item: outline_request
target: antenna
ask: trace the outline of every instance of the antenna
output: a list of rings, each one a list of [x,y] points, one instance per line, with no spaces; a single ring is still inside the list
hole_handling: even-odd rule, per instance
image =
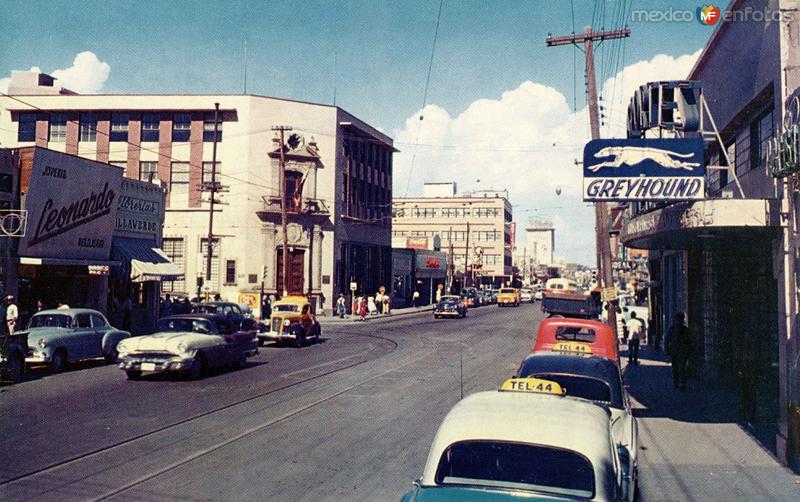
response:
[[[247,39],[245,36],[243,42],[244,47],[243,54],[243,94],[247,94]]]
[[[336,103],[336,97],[337,75],[337,53],[338,52],[334,51],[333,74],[333,104],[335,107]]]

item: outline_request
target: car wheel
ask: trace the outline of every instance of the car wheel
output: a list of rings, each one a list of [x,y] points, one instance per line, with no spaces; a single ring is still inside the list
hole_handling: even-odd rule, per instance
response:
[[[314,343],[319,343],[321,336],[321,328],[319,324],[320,323],[316,323],[314,329]]]
[[[15,351],[9,355],[7,362],[6,373],[9,379],[14,382],[20,381],[25,371],[25,364],[24,357],[19,352]]]
[[[142,374],[141,371],[135,370],[127,370],[126,373],[128,380],[137,380],[141,379]]]
[[[302,332],[298,331],[295,335],[295,346],[296,348],[300,348],[304,346],[305,344],[305,336]]]
[[[60,348],[54,353],[52,361],[52,371],[56,373],[62,372],[66,370],[68,365],[68,359],[66,349]]]
[[[109,353],[105,354],[104,355],[104,359],[106,363],[112,364],[118,361],[118,352],[115,346]]]
[[[203,374],[205,365],[204,359],[200,353],[195,355],[192,361],[192,364],[189,371],[189,378],[192,380],[196,380],[201,378]]]

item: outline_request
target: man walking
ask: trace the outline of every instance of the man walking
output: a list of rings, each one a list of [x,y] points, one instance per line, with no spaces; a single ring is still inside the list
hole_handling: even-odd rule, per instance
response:
[[[626,324],[629,339],[628,346],[628,364],[639,365],[639,356],[638,358],[643,326],[641,321],[637,317],[636,312],[631,311],[630,318]]]
[[[18,317],[18,307],[13,303],[14,299],[13,295],[8,295],[6,299],[6,323],[9,335],[13,334],[16,328]]]
[[[683,312],[678,312],[675,316],[674,323],[669,329],[667,337],[667,352],[672,360],[672,372],[674,388],[678,389],[685,390],[687,377],[687,368],[689,357],[691,350],[691,341],[689,331],[684,322],[685,317]]]

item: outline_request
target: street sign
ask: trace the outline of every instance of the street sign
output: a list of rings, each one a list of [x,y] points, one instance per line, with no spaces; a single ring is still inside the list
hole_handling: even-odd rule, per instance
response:
[[[357,289],[357,283],[355,282],[351,282],[350,285],[350,290],[352,291],[356,291]]]
[[[207,293],[211,291],[211,286],[209,285],[204,285],[202,288],[203,292],[205,292]]]
[[[612,301],[616,300],[618,295],[616,287],[613,286],[601,288],[601,300],[605,302]]]
[[[673,139],[603,139],[590,141],[584,148],[583,167],[583,201],[655,201],[704,199],[705,168],[702,137]]]

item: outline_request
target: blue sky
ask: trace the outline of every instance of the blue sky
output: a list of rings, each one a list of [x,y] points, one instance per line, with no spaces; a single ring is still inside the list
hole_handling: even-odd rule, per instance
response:
[[[336,103],[392,136],[406,140],[396,165],[410,164],[411,144],[426,135],[425,126],[411,122],[422,106],[439,0],[422,1],[190,2],[116,1],[84,1],[71,6],[51,1],[18,3],[4,8],[5,25],[15,28],[0,31],[0,77],[8,77],[11,70],[38,67],[47,72],[70,67],[77,53],[91,51],[111,68],[99,92],[122,93],[206,93],[242,91],[243,41],[247,39],[248,92],[323,103],[333,102],[334,57],[336,53]],[[558,91],[571,112],[576,88],[578,112],[585,106],[582,55],[569,47],[545,48],[547,34],[569,34],[573,29],[572,4],[577,32],[595,20],[594,27],[615,28],[614,14],[624,6],[619,2],[603,2],[554,0],[506,1],[444,0],[426,102],[454,121],[481,100],[502,102],[502,96],[528,82]],[[662,55],[677,57],[695,53],[707,40],[713,29],[696,22],[631,23],[632,37],[625,42],[625,58],[612,42],[596,51],[599,84],[624,67]],[[580,200],[567,190],[560,196],[513,191],[514,180],[504,180],[501,168],[483,168],[495,188],[512,187],[512,201],[523,219],[528,214],[570,221],[573,206],[587,222]],[[429,147],[430,160],[418,151],[412,183],[395,178],[395,191],[400,195],[420,190],[418,180],[460,176],[461,170],[445,166],[455,161]],[[631,9],[684,9],[693,11],[704,2],[665,2],[634,0]],[[558,242],[556,251],[569,259],[591,263],[591,247]],[[530,145],[517,136],[503,148],[526,150]],[[464,188],[488,186],[471,179],[457,179]],[[564,236],[577,236],[585,230],[588,240],[592,229],[572,228]],[[577,85],[574,71],[573,57],[577,57]],[[537,206],[566,209],[535,210]],[[537,100],[537,91],[525,95]]]

